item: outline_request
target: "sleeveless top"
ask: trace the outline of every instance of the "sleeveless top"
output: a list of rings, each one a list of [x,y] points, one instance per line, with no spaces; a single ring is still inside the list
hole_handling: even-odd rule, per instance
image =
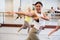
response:
[[[31,21],[31,17],[27,16],[25,16],[25,21],[30,22]]]
[[[41,29],[43,28],[39,29],[41,25],[42,26],[45,26],[45,20],[41,18],[39,18],[39,22],[34,21],[34,27],[38,30],[43,30]],[[36,11],[36,15],[40,17],[43,17],[43,14],[41,13],[37,13]]]
[[[29,23],[31,22],[31,17],[29,16],[25,16],[25,21]],[[28,15],[31,15],[31,13],[28,13]]]

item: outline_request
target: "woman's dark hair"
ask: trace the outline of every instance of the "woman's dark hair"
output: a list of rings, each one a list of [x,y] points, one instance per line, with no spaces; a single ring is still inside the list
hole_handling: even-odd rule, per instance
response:
[[[35,5],[40,4],[41,4],[42,7],[44,5],[39,1],[35,3]]]

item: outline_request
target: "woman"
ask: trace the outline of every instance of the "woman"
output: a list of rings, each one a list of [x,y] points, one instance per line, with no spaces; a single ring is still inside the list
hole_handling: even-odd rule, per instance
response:
[[[41,27],[42,25],[40,24],[45,21],[43,20],[49,20],[49,19],[45,14],[41,13],[41,8],[42,10],[43,4],[42,3],[38,1],[39,2],[36,2],[34,6],[35,6],[35,9],[33,13],[37,16],[35,16],[32,18],[36,21],[34,21],[34,26],[29,33],[29,35],[27,39],[28,40],[39,40],[38,36],[36,35],[40,32],[38,31],[41,31],[43,27]],[[41,21],[42,21],[43,22],[41,22]]]
[[[51,31],[48,35],[49,36],[55,32],[59,30],[60,26],[60,20],[58,20],[58,23],[56,24],[58,24],[55,29]]]
[[[30,29],[31,25],[30,27],[31,17],[27,16],[25,16],[24,23],[22,27],[18,30],[18,32],[22,30],[23,29],[27,29],[28,27],[28,34]],[[30,13],[31,9],[29,7],[28,10],[25,12]]]

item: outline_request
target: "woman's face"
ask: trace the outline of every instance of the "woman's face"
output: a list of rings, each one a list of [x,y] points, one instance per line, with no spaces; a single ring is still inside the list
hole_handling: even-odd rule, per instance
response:
[[[36,4],[35,7],[37,11],[41,11],[42,5],[40,4]]]

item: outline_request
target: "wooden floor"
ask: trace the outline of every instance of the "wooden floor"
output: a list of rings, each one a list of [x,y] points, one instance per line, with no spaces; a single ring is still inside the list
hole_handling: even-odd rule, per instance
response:
[[[0,30],[0,40],[26,40],[28,35],[27,30],[29,29],[23,29],[19,32],[17,31],[21,28],[17,27],[1,27]],[[57,31],[50,36],[48,38],[48,33],[52,30],[54,29],[43,29],[45,30],[41,30],[41,32],[39,34],[39,39],[42,40],[60,40],[60,30]]]

